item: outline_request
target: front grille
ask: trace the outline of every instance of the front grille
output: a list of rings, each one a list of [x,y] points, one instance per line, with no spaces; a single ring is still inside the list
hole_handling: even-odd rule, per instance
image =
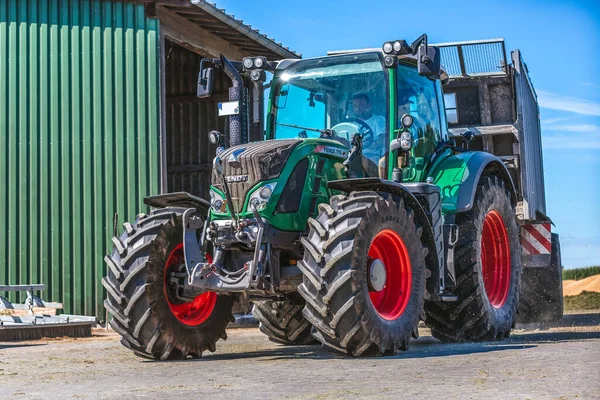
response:
[[[219,156],[223,162],[224,175],[232,180],[241,180],[237,182],[228,183],[232,198],[232,201],[236,212],[241,211],[248,191],[252,187],[258,182],[277,178],[281,172],[288,158],[295,146],[301,142],[300,140],[269,140],[271,141],[256,142],[244,144],[232,147],[222,152]],[[234,152],[237,154],[238,167],[236,168],[227,161]],[[213,173],[213,182],[220,182]],[[220,184],[213,185],[222,189]],[[247,175],[247,181],[242,177]]]

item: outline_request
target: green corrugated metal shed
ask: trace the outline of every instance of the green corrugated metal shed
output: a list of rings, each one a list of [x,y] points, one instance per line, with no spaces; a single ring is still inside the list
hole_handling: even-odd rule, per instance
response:
[[[43,299],[63,302],[65,312],[102,315],[103,290],[100,281],[106,270],[101,255],[109,250],[114,214],[118,214],[119,223],[131,219],[143,208],[142,197],[159,192],[160,173],[159,164],[159,71],[158,20],[146,18],[143,5],[95,0],[46,1],[30,0],[0,0],[0,200],[0,282],[11,284],[46,283]],[[10,301],[23,301],[23,296],[10,295]]]
[[[166,43],[185,46],[176,51],[189,51],[199,56],[217,56],[221,51],[231,58],[262,54],[271,58],[294,58],[300,56],[203,0],[7,0],[0,1],[0,284],[42,283],[47,286],[41,297],[47,301],[62,302],[66,313],[96,315],[103,321],[105,291],[100,283],[106,269],[102,256],[110,250],[116,213],[119,233],[123,222],[133,220],[138,212],[148,211],[142,201],[143,197],[198,178],[198,171],[207,170],[197,163],[213,154],[209,146],[186,152],[187,159],[173,158],[174,146],[185,149],[190,141],[196,141],[198,123],[180,124],[175,121],[202,121],[205,126],[216,120],[216,105],[197,106],[185,89],[180,93],[172,88],[190,88],[193,94],[195,85],[189,74],[176,74],[178,56],[169,61],[170,52],[165,55]],[[24,294],[0,292],[12,302],[23,302]],[[173,113],[173,104],[187,104],[185,113]]]

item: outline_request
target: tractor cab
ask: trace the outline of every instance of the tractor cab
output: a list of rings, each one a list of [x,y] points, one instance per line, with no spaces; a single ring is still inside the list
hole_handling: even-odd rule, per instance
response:
[[[227,157],[264,157],[264,152],[250,150],[257,145],[247,143],[249,137],[257,137],[246,130],[253,125],[248,122],[258,115],[266,115],[264,123],[264,139],[286,141],[280,148],[275,144],[264,145],[286,155],[291,143],[295,143],[292,147],[312,146],[310,153],[325,153],[339,160],[328,162],[335,172],[326,178],[333,179],[376,177],[396,181],[419,182],[425,181],[427,169],[447,138],[443,98],[440,81],[447,77],[440,67],[439,53],[436,48],[427,45],[427,37],[423,35],[409,46],[405,41],[386,42],[381,49],[351,52],[301,60],[268,61],[263,57],[248,57],[238,63],[225,58],[202,61],[197,96],[206,97],[211,95],[212,80],[216,70],[225,72],[232,80],[229,101],[219,104],[220,116],[229,116],[229,131],[225,136],[218,132],[211,132],[211,139]],[[225,183],[221,184],[217,178],[210,195],[221,206],[226,204]],[[237,173],[230,183],[234,185],[242,183],[247,186],[240,195],[249,195],[248,181],[256,183],[252,173]],[[251,200],[238,197],[233,205],[241,213],[250,213]],[[272,74],[265,114],[261,100],[267,72]],[[314,200],[309,213],[315,213]],[[225,174],[236,174],[233,170]]]
[[[381,52],[364,53],[320,58],[280,63],[274,74],[270,105],[268,112],[266,138],[271,139],[310,138],[325,138],[338,141],[350,149],[355,133],[362,136],[362,151],[363,159],[356,171],[352,171],[354,176],[378,176],[377,166],[386,155],[389,148],[388,99],[388,74],[383,65],[383,58]]]
[[[408,168],[403,177],[407,181],[423,181],[427,162],[440,144],[447,140],[447,134],[442,91],[440,80],[419,74],[417,58],[411,53],[398,57],[398,61],[386,66],[386,52],[374,51],[340,54],[305,60],[287,60],[279,64],[275,71],[268,110],[266,139],[318,137],[328,136],[350,147],[354,135],[358,133],[362,138],[362,169],[365,176],[391,179],[392,168],[404,164]],[[400,137],[403,130],[410,133],[410,151],[394,164],[387,161],[391,142]],[[404,120],[414,122],[412,129],[402,124],[402,117],[407,115],[411,117]],[[445,80],[445,72],[439,69],[439,76]],[[324,129],[328,131],[328,135],[323,134]]]

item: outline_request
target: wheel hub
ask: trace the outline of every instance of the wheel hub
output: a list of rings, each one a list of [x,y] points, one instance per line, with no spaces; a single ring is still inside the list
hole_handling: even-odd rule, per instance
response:
[[[387,277],[386,270],[385,266],[382,260],[378,259],[373,259],[370,263],[368,271],[369,271],[368,278],[369,287],[370,291],[375,292],[380,292],[384,289]]]
[[[396,320],[403,314],[408,305],[411,296],[412,286],[412,268],[409,254],[404,242],[399,234],[389,229],[384,229],[375,235],[368,251],[369,258],[373,260],[367,267],[367,278],[369,289],[369,297],[378,314],[385,320]]]
[[[186,302],[181,302],[169,292],[168,279],[169,274],[178,268],[184,261],[184,257],[183,242],[173,250],[167,259],[165,267],[165,285],[164,287],[166,300],[173,315],[182,323],[189,326],[198,326],[205,322],[210,316],[215,308],[217,297],[216,292],[206,292],[198,295],[192,301]],[[207,256],[210,262],[213,261]]]

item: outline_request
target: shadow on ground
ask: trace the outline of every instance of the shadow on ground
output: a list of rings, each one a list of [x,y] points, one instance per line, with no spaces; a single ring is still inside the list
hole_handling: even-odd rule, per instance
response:
[[[570,314],[565,314],[559,321],[523,324],[517,324],[517,329],[533,330],[540,329],[544,330],[557,327],[576,327],[595,326],[600,325],[600,313],[596,312],[586,312],[588,313]]]
[[[507,340],[507,343],[550,343],[555,342],[576,341],[588,339],[600,339],[600,331],[578,332],[563,332],[539,331],[541,332],[521,333],[513,335]]]
[[[44,346],[47,344],[45,343],[28,343],[12,342],[8,343],[4,342],[6,343],[0,343],[0,350],[15,348],[22,347],[27,347]]]
[[[406,359],[440,357],[477,354],[510,350],[522,350],[537,347],[538,344],[570,341],[578,341],[588,339],[600,339],[600,332],[536,332],[536,333],[514,334],[508,340],[497,342],[443,343],[429,336],[414,340],[410,344],[410,349],[406,352],[399,352],[395,355],[377,359]],[[325,360],[343,358],[348,358],[348,356],[328,351],[321,347],[314,346],[280,346],[274,349],[248,351],[236,353],[208,354],[203,357],[201,361],[220,361],[246,359],[289,360],[296,359],[320,359]],[[189,362],[194,360],[181,361]]]

